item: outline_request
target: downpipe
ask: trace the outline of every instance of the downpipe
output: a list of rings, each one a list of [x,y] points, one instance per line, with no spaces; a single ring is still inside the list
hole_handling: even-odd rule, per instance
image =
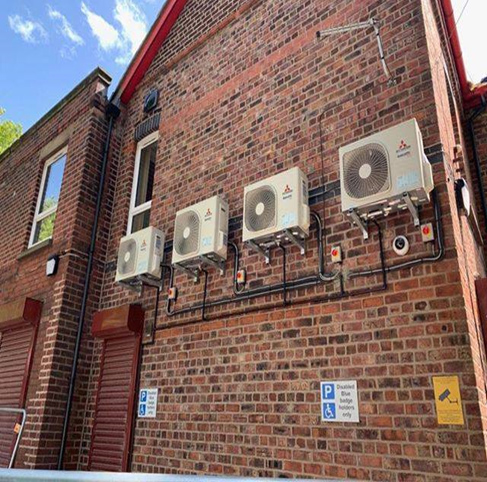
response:
[[[66,407],[64,418],[60,448],[57,465],[57,470],[62,470],[66,447],[69,424],[73,401],[74,391],[76,380],[80,348],[86,312],[93,265],[94,255],[96,244],[97,232],[103,197],[110,145],[113,128],[114,123],[120,114],[120,109],[111,102],[106,109],[106,114],[109,118],[109,124],[103,154],[100,177],[97,195],[95,213],[91,235],[89,251],[82,297],[81,307],[78,322],[77,331],[72,363]]]

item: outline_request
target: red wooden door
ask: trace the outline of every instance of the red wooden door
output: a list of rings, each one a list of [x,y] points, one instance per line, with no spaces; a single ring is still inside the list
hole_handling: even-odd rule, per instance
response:
[[[30,367],[37,328],[30,325],[23,325],[17,328],[12,328],[0,333],[0,407],[13,408],[20,408],[24,406],[30,371]],[[13,429],[20,416],[13,414],[7,414],[0,412],[0,468],[8,467],[17,436]]]
[[[127,471],[128,467],[134,409],[136,394],[136,387],[141,339],[140,333],[136,334],[130,334],[104,340],[99,382],[90,452],[89,470],[98,471]]]

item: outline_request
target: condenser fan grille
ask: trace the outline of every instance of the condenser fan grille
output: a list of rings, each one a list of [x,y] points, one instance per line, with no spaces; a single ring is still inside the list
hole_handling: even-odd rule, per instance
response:
[[[135,272],[136,266],[137,245],[136,241],[132,239],[129,239],[121,243],[118,259],[117,266],[118,273],[122,275],[128,275]]]
[[[178,255],[185,256],[198,251],[200,231],[200,220],[198,214],[193,211],[188,211],[183,213],[177,217],[175,229],[175,249]]]
[[[265,186],[247,193],[245,201],[246,205],[245,210],[245,221],[246,227],[249,231],[254,232],[261,231],[276,225],[276,194],[274,189],[270,186]]]
[[[349,152],[344,155],[344,182],[346,193],[351,197],[357,199],[362,199],[388,190],[390,186],[389,181],[389,162],[387,152],[382,145],[376,143],[372,143]]]

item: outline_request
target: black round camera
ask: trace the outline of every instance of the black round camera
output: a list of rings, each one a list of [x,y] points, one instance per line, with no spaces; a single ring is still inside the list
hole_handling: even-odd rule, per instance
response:
[[[393,248],[397,255],[403,256],[406,255],[409,251],[410,246],[409,243],[408,239],[404,236],[398,236],[394,239],[393,244]]]

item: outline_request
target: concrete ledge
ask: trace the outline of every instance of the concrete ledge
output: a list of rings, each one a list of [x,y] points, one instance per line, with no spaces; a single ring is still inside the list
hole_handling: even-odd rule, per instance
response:
[[[52,238],[49,238],[29,248],[21,253],[17,258],[19,261],[47,247],[52,245]]]

